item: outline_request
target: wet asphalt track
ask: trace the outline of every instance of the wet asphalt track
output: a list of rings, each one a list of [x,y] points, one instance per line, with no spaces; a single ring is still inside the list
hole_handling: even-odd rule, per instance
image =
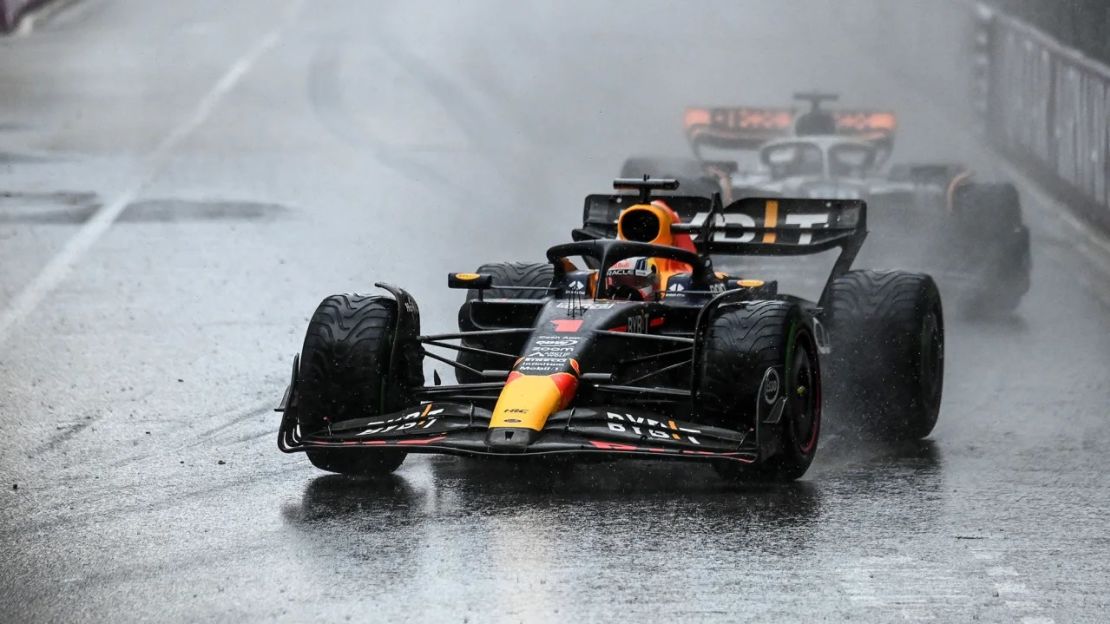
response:
[[[678,112],[686,103],[779,103],[797,88],[817,86],[853,93],[850,102],[894,106],[902,113],[901,155],[963,159],[989,170],[997,166],[966,125],[858,48],[821,3],[729,2],[680,11],[640,2],[606,8],[505,5],[467,10],[463,5],[277,0],[166,2],[85,0],[38,24],[30,37],[0,41],[0,311],[23,304],[26,314],[0,338],[0,620],[597,621],[1105,621],[1110,568],[1105,450],[1110,444],[1110,259],[1034,197],[1025,197],[1035,245],[1034,289],[1016,317],[986,322],[950,320],[947,387],[941,423],[931,439],[908,448],[876,448],[830,434],[805,481],[775,490],[732,490],[702,466],[602,465],[559,479],[531,479],[504,466],[412,457],[388,483],[371,484],[318,473],[303,458],[277,453],[273,412],[310,312],[322,296],[388,280],[411,288],[423,307],[425,327],[450,327],[459,296],[443,289],[443,274],[488,260],[537,258],[575,224],[582,194],[604,188],[627,153],[683,151]],[[108,209],[119,217],[83,248],[71,241]],[[73,259],[53,289],[34,281],[58,257]]]

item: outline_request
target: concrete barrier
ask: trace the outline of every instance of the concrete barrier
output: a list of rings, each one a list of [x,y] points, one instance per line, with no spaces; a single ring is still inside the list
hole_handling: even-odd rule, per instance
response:
[[[989,138],[1010,157],[1020,162],[1091,221],[1110,229],[1110,68],[1078,53],[1021,21],[997,12],[983,14],[980,29],[988,41],[987,68],[984,76],[987,99],[985,121]]]
[[[41,4],[46,0],[0,0],[0,33],[8,33],[15,29],[21,16],[28,10],[37,5]]]
[[[924,91],[945,102],[953,112],[978,121],[985,136],[1007,159],[1019,164],[1039,182],[1091,222],[1110,231],[1110,67],[1085,56],[1026,23],[993,8],[998,3],[973,0],[936,0],[924,12],[918,4],[872,0],[842,0],[839,5],[853,8],[844,19],[862,22],[852,32],[865,32],[866,41],[891,68],[922,86]],[[864,25],[877,23],[884,27],[867,29]]]

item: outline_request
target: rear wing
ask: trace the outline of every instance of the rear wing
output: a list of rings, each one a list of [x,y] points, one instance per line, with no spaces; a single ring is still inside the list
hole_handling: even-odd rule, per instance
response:
[[[837,247],[859,247],[867,233],[866,204],[863,200],[837,200],[781,198],[745,198],[722,207],[719,194],[712,197],[672,195],[652,197],[664,203],[678,214],[683,223],[672,225],[672,231],[690,234],[695,245],[701,253],[719,255],[801,255],[818,253]],[[583,228],[575,232],[575,240],[617,237],[617,224],[621,211],[630,206],[645,201],[641,196],[629,194],[595,195],[586,197],[583,216]]]
[[[636,204],[663,202],[679,216],[680,222],[670,224],[671,232],[688,234],[708,267],[713,255],[790,256],[815,254],[834,249],[840,250],[818,304],[825,305],[831,282],[849,271],[867,235],[867,204],[861,200],[746,197],[723,207],[719,193],[711,196],[658,195],[656,191],[674,191],[680,186],[676,179],[652,179],[646,177],[642,179],[620,179],[613,181],[617,189],[638,189],[638,194],[588,195],[585,201],[582,228],[573,231],[574,241],[617,238],[619,218],[623,210]]]
[[[810,131],[803,131],[803,126],[814,127],[826,126],[829,133],[871,142],[888,153],[892,150],[897,124],[896,114],[888,111],[862,110],[812,111],[801,113],[795,108],[767,107],[732,107],[698,108],[686,108],[684,116],[684,128],[693,151],[700,158],[700,147],[709,146],[727,149],[754,150],[771,140],[804,134],[815,134]],[[820,116],[827,124],[811,124],[814,115]]]
[[[805,255],[819,253],[835,248],[858,248],[867,234],[866,223],[866,203],[861,200],[841,200],[751,197],[738,200],[706,215],[691,215],[688,221],[684,214],[683,223],[672,226],[672,231],[689,233],[694,236],[694,244],[704,253],[714,255]]]
[[[740,149],[753,150],[770,140],[786,137],[792,134],[798,111],[792,108],[719,107],[717,108],[687,108],[684,115],[684,129],[696,155],[700,158],[699,147],[705,145],[729,149]]]

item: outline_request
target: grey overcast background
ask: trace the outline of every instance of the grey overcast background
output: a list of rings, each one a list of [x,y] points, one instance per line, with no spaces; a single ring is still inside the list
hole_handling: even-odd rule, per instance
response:
[[[935,22],[938,14],[924,3],[731,0],[727,2],[363,2],[332,0],[83,0],[50,8],[21,36],[0,39],[0,579],[0,621],[868,621],[1099,622],[1107,617],[1109,493],[1104,457],[1110,441],[1110,248],[1029,181],[1019,178],[1034,247],[1033,289],[1013,319],[949,324],[947,384],[940,424],[928,441],[908,448],[874,448],[828,435],[811,472],[795,486],[756,490],[731,489],[701,466],[603,465],[544,486],[514,482],[502,468],[445,458],[410,458],[393,479],[375,485],[324,474],[275,448],[276,406],[314,305],[332,292],[368,291],[376,279],[402,284],[416,294],[426,328],[452,327],[460,294],[444,289],[444,273],[496,260],[541,258],[543,249],[568,238],[586,193],[604,190],[630,153],[686,153],[680,111],[688,104],[780,104],[801,88],[835,89],[852,105],[894,108],[900,115],[898,158],[959,160],[1006,178],[1022,174],[983,146],[961,100],[964,86],[917,80],[920,68],[944,76],[965,32],[900,46],[887,20]]]

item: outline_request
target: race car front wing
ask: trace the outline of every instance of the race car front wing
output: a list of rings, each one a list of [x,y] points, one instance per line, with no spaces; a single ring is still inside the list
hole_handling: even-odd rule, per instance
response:
[[[314,449],[352,448],[404,450],[408,452],[507,457],[537,456],[574,453],[602,456],[690,460],[725,460],[751,464],[761,459],[757,432],[742,432],[679,421],[647,411],[624,408],[609,409],[589,407],[572,408],[554,413],[540,432],[528,436],[528,442],[515,447],[490,444],[489,438],[492,413],[488,410],[464,403],[430,402],[391,414],[332,423],[326,430],[307,433],[300,430],[292,409],[285,409],[279,431],[278,446],[284,452],[290,453]]]

